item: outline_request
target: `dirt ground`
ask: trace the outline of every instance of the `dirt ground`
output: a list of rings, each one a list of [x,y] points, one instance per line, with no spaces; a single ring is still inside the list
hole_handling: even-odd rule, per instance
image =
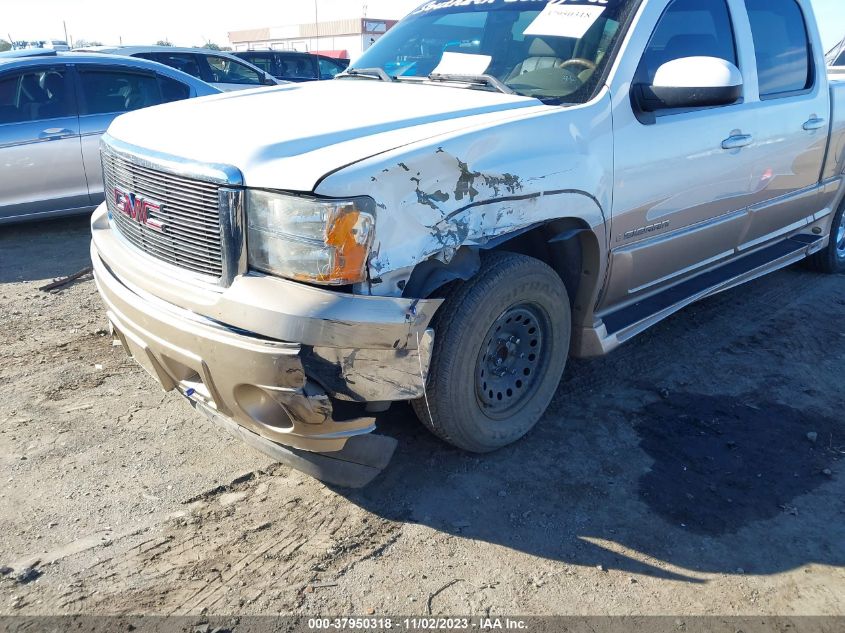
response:
[[[90,277],[50,294],[38,290],[46,281],[84,269],[88,261],[88,232],[85,218],[0,229],[0,614],[529,614],[845,615],[845,327],[845,277],[825,277],[794,267],[686,309],[604,359],[571,363],[551,408],[534,432],[519,444],[482,459],[456,451],[426,434],[407,406],[396,406],[379,420],[380,432],[398,437],[400,446],[389,469],[368,488],[356,492],[334,489],[271,461],[217,430],[176,394],[165,394],[107,337],[104,313]]]

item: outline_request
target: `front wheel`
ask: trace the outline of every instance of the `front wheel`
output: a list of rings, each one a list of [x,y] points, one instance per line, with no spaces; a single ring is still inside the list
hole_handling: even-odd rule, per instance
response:
[[[425,398],[413,402],[415,412],[425,426],[440,438],[464,450],[480,453],[489,452],[515,442],[531,430],[546,410],[562,377],[568,355],[571,331],[571,310],[566,289],[558,274],[543,262],[523,255],[508,253],[491,253],[486,256],[479,274],[471,280],[454,286],[434,320],[435,342]]]

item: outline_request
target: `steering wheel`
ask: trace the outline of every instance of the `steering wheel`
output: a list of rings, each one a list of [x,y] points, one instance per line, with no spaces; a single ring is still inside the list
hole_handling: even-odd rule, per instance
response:
[[[558,68],[565,68],[571,65],[577,65],[584,66],[588,70],[595,70],[597,67],[596,63],[588,59],[584,58],[572,58],[560,64]]]

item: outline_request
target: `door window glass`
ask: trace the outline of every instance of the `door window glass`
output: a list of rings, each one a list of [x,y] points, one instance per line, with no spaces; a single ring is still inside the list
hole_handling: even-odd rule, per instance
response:
[[[138,57],[158,62],[197,78],[202,79],[200,67],[196,59],[195,55],[188,53],[142,53],[135,56]]]
[[[763,97],[805,90],[812,86],[812,70],[810,46],[804,17],[799,5],[793,0],[745,0],[750,20],[756,56],[760,94]]]
[[[245,54],[240,56],[254,66],[260,69],[270,75],[276,75],[273,66],[273,58],[271,54],[264,54],[258,53],[256,54]]]
[[[332,79],[344,69],[341,66],[334,62],[328,59],[318,58],[320,71],[321,79]]]
[[[312,59],[304,55],[297,55],[295,56],[284,56],[279,59],[280,77],[284,79],[317,79],[316,69]]]
[[[80,76],[84,106],[82,114],[91,115],[131,111],[163,103],[158,82],[155,76],[119,71],[94,71],[82,70]]]
[[[704,56],[722,59],[738,65],[734,34],[728,6],[724,0],[675,0],[667,9],[658,23],[643,57],[638,74],[638,82],[652,84],[658,68],[667,62],[688,57]]]
[[[207,59],[211,72],[212,76],[211,82],[216,83],[242,84],[249,85],[262,85],[262,79],[259,73],[246,65],[232,59],[215,56],[208,56]]]
[[[178,81],[164,76],[159,76],[159,80],[162,98],[162,102],[165,103],[188,99],[190,96],[190,87]]]
[[[71,116],[75,116],[75,109],[71,105],[73,100],[68,93],[65,72],[59,69],[47,69],[16,75],[11,77],[0,79],[0,124],[26,122]]]

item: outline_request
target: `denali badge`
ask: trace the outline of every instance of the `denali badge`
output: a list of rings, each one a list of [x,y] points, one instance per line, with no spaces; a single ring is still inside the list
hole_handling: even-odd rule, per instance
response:
[[[126,216],[144,226],[152,230],[163,233],[165,230],[165,224],[160,220],[149,216],[161,211],[163,205],[150,201],[131,193],[127,193],[118,188],[114,188],[114,203],[117,210]]]
[[[665,221],[659,223],[635,229],[627,232],[616,241],[626,240],[646,234],[664,230],[670,226],[670,221]]]

